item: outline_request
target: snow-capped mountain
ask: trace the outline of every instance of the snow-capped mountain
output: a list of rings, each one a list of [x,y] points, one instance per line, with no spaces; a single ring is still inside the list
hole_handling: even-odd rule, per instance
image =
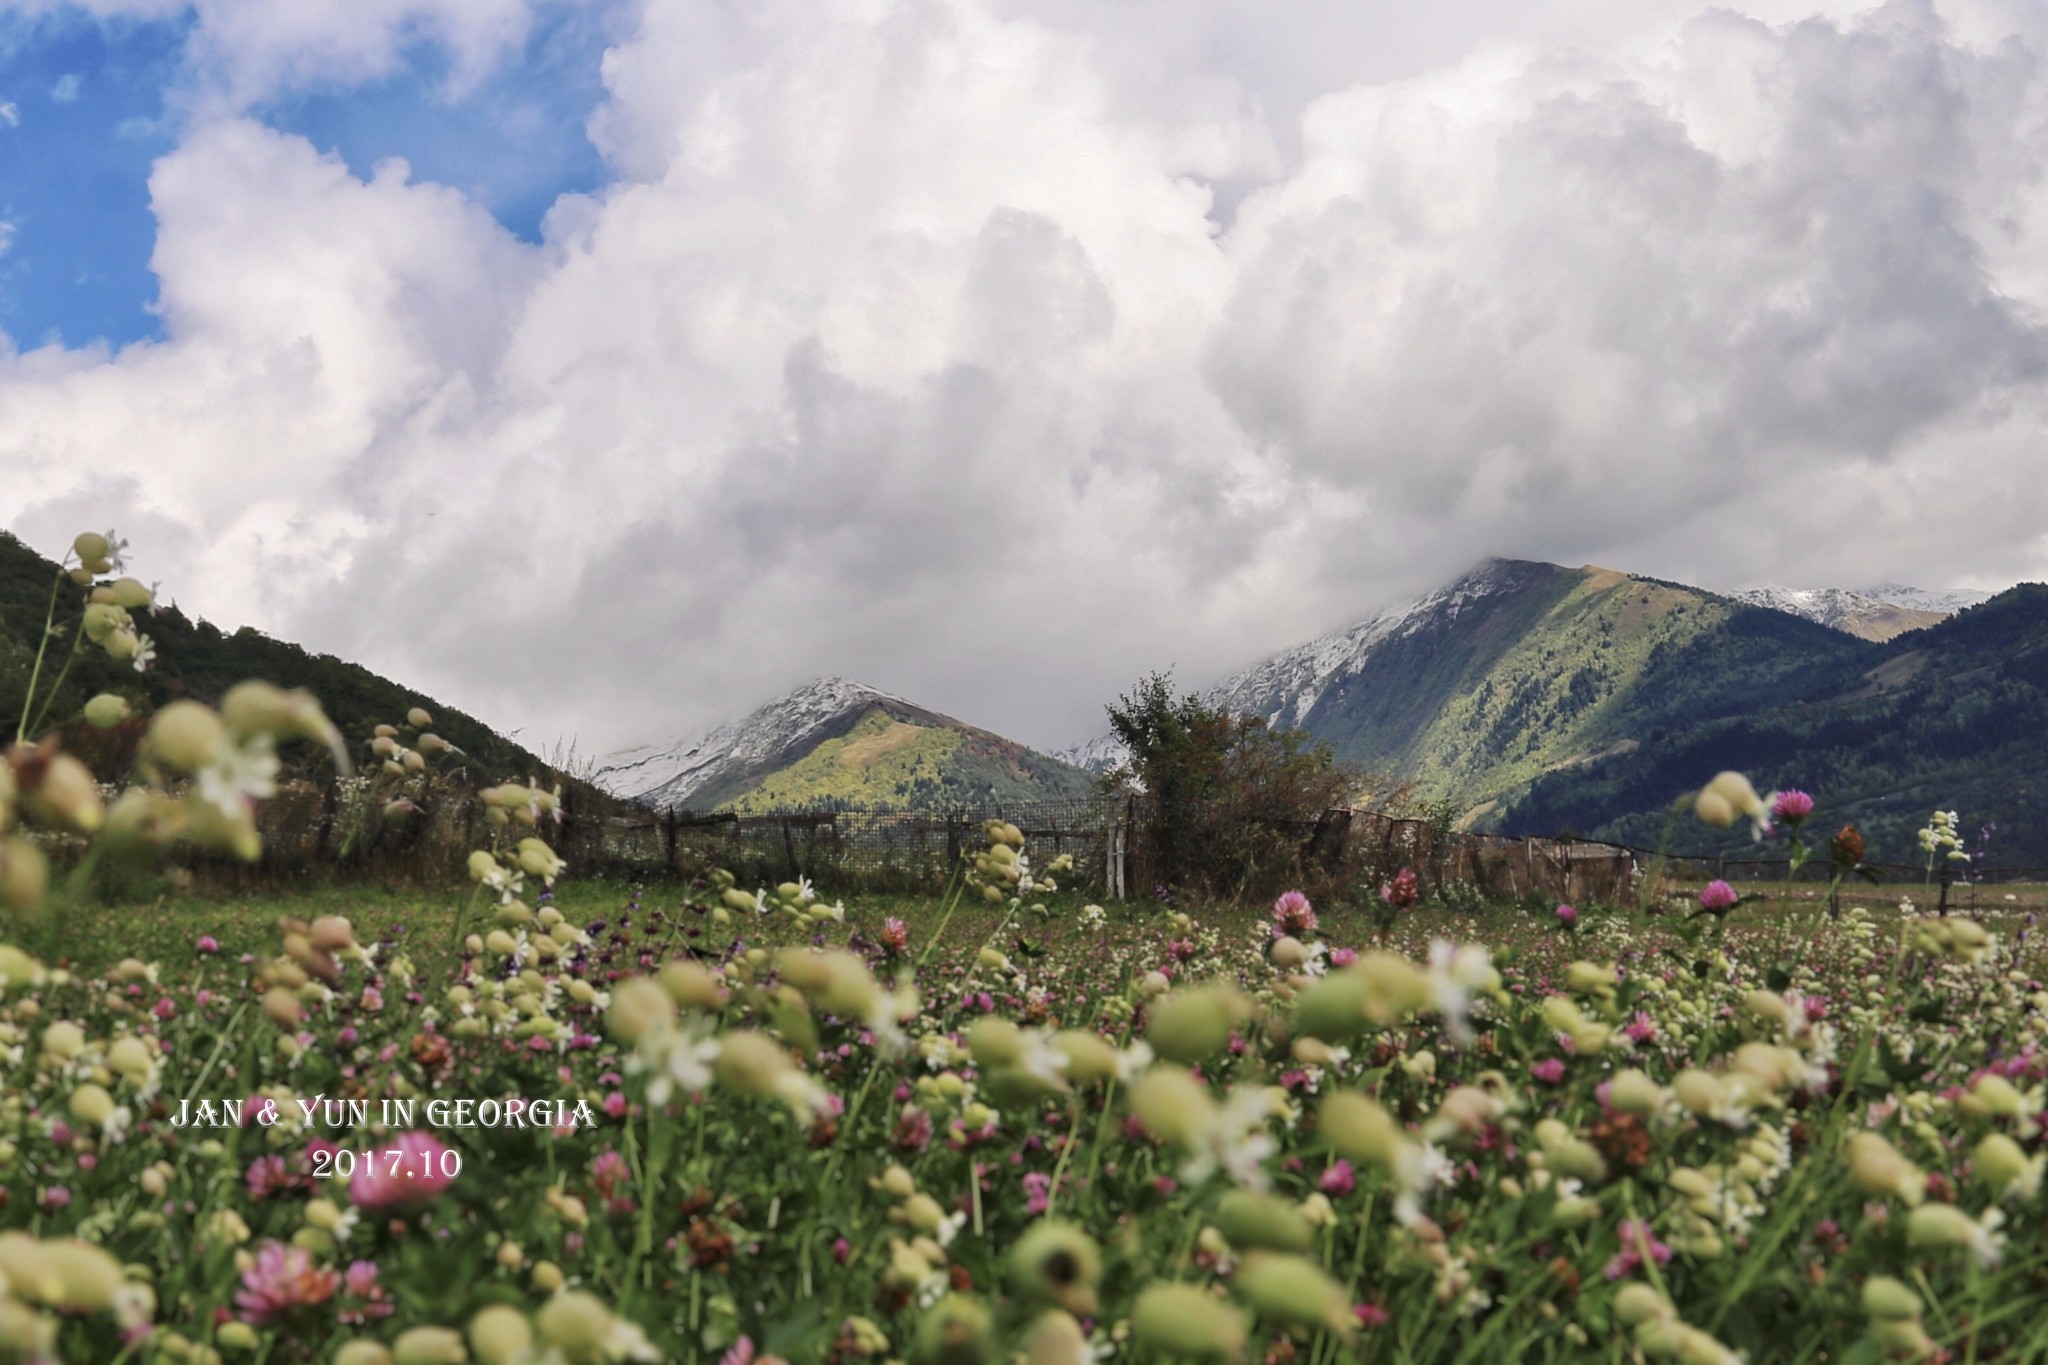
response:
[[[1894,584],[1886,584],[1858,590],[1864,594],[1909,610],[1933,612],[1946,616],[1988,600],[1994,594],[1972,590],[1944,590],[1932,591]]]
[[[1300,726],[1330,687],[1359,672],[1382,644],[1428,627],[1447,625],[1473,604],[1493,594],[1519,589],[1525,581],[1523,562],[1493,559],[1448,585],[1404,605],[1392,606],[1342,631],[1311,640],[1270,657],[1222,681],[1205,696],[1208,701],[1240,713],[1263,716],[1274,727]]]
[[[826,676],[777,698],[744,718],[667,745],[642,746],[609,755],[593,778],[597,785],[627,800],[662,810],[812,808],[823,802],[901,808],[948,805],[970,806],[1085,796],[1092,785],[1084,773],[1014,743],[859,682]]]
[[[722,771],[752,766],[796,748],[851,710],[875,702],[909,703],[854,680],[827,675],[773,700],[739,721],[723,723],[700,735],[686,736],[672,744],[631,747],[608,756],[593,776],[594,783],[622,798],[662,809],[682,807]]]
[[[1736,600],[1752,605],[1786,612],[1868,640],[1884,641],[1911,630],[1923,628],[1989,598],[1989,594],[1966,590],[1931,591],[1898,585],[1885,585],[1864,589],[1797,589],[1768,585],[1734,594]]]
[[[1129,750],[1115,735],[1106,733],[1072,746],[1054,751],[1054,756],[1064,762],[1087,771],[1101,773],[1121,765],[1129,756]]]
[[[1493,594],[1518,590],[1526,583],[1532,566],[1520,561],[1493,559],[1448,585],[1412,601],[1386,608],[1350,627],[1283,650],[1228,677],[1204,694],[1204,701],[1242,713],[1261,716],[1275,727],[1300,726],[1329,688],[1360,672],[1379,646],[1427,627],[1451,624],[1471,605]],[[1128,757],[1128,751],[1113,735],[1103,735],[1059,752],[1061,759],[1091,771],[1106,771]]]

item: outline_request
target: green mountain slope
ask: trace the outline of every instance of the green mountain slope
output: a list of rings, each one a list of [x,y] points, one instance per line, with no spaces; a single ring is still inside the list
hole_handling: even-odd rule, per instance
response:
[[[1413,781],[1424,796],[1455,800],[1481,823],[1545,775],[1660,742],[1672,726],[1740,713],[1763,699],[1799,694],[1821,678],[1856,675],[1880,647],[1809,621],[1744,605],[1699,590],[1594,567],[1575,569],[1517,561],[1496,561],[1376,634],[1320,688],[1297,722],[1351,762]]]
[[[594,779],[615,795],[658,809],[765,811],[774,809],[998,807],[1040,801],[1084,798],[1095,790],[1091,774],[1011,741],[852,680],[824,676],[769,702],[742,720],[664,746],[645,746],[609,756]]]
[[[1722,767],[1745,770],[1762,790],[1796,786],[1815,794],[1828,832],[1851,820],[1866,832],[1874,860],[1919,861],[1914,834],[1934,808],[1958,810],[1967,833],[1993,824],[1992,865],[2048,867],[2048,822],[2041,810],[2048,777],[2048,586],[2024,584],[1934,626],[1900,636],[1850,660],[1816,660],[1810,670],[1754,692],[1740,708],[1706,708],[1663,715],[1653,742],[1539,778],[1504,812],[1502,825],[1531,832],[1568,826],[1586,834],[1653,846],[1662,834],[1668,802]],[[1704,829],[1691,823],[1682,830],[1687,846],[1706,844]]]
[[[230,634],[169,606],[140,620],[141,630],[157,642],[157,660],[143,675],[89,647],[72,666],[50,718],[58,723],[76,716],[84,701],[101,690],[123,693],[142,710],[185,696],[212,702],[234,684],[250,677],[311,691],[352,744],[361,744],[377,723],[401,721],[410,706],[424,706],[435,715],[435,731],[465,752],[481,777],[491,781],[542,774],[547,766],[538,757],[471,717],[357,665],[243,628]],[[12,740],[58,566],[6,533],[0,531],[0,733]],[[68,584],[61,590],[59,622],[75,622],[78,590]],[[54,671],[70,643],[68,639],[53,643]]]
[[[839,807],[890,807],[919,809],[955,805],[1008,805],[1050,799],[1079,799],[1095,786],[1087,775],[990,734],[935,717],[901,718],[880,705],[864,710],[844,736],[823,740],[814,748],[727,797],[715,790],[700,798],[738,812]]]

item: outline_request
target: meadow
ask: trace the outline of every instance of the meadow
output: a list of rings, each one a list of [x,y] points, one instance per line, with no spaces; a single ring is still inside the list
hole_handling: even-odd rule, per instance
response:
[[[1843,909],[1810,887],[1653,886],[1636,907],[1484,904],[1453,886],[1434,896],[1407,869],[1332,906],[1291,890],[1268,904],[1093,903],[1067,863],[992,820],[941,899],[839,898],[829,886],[740,884],[724,872],[639,888],[581,880],[548,843],[560,799],[528,782],[487,786],[466,879],[444,895],[348,884],[250,899],[126,898],[106,891],[112,868],[139,885],[175,851],[254,861],[281,743],[352,749],[311,696],[245,682],[212,706],[180,698],[151,715],[133,780],[111,794],[28,715],[0,779],[0,1358],[24,1361],[392,1365],[807,1362],[1384,1361],[2022,1361],[2048,1358],[2048,1239],[2041,1231],[2048,991],[2039,888],[1965,888],[1942,918],[1928,886],[1868,885],[1855,830],[1817,841]],[[1786,843],[1803,862],[1826,804],[1721,773],[1685,803],[1692,817]],[[81,535],[70,580],[90,590],[72,647],[147,662],[140,583],[103,583],[115,546]],[[418,708],[360,743],[389,820],[446,746]],[[1965,860],[1954,815],[1936,811],[1922,837],[1928,865]],[[129,703],[105,693],[84,704],[86,724],[124,724]],[[52,867],[50,834],[91,841],[75,865]]]

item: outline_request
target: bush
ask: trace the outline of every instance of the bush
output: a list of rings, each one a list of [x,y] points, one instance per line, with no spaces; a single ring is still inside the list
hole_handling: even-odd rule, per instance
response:
[[[1325,744],[1311,742],[1303,732],[1271,729],[1261,718],[1236,715],[1191,693],[1176,697],[1169,674],[1153,673],[1107,710],[1113,731],[1129,750],[1129,765],[1112,772],[1105,782],[1133,797],[1137,808],[1136,851],[1147,869],[1133,884],[1155,883],[1224,899],[1315,882],[1324,851],[1342,849],[1337,808],[1344,806],[1356,782]]]

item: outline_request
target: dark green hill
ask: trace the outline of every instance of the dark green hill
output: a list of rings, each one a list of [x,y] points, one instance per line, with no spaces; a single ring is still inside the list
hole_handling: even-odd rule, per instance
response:
[[[1956,809],[1968,834],[1995,823],[1990,865],[2048,867],[2048,825],[2040,801],[2048,792],[2048,586],[2023,584],[1938,624],[1847,654],[1815,659],[1805,669],[1773,679],[1746,667],[1732,670],[1740,706],[1713,705],[1710,688],[1699,689],[1690,709],[1664,707],[1641,746],[1539,777],[1498,821],[1514,832],[1549,832],[1565,826],[1584,834],[1653,846],[1661,836],[1669,801],[1723,767],[1746,771],[1761,790],[1796,786],[1815,795],[1828,831],[1852,820],[1866,831],[1874,860],[1919,861],[1915,834],[1935,808]],[[1687,822],[1680,840],[1693,848],[1709,842],[1701,826]]]
[[[1675,728],[1746,712],[1765,700],[1825,691],[1864,670],[1882,647],[1785,613],[1755,608],[1700,590],[1600,568],[1495,560],[1443,591],[1351,637],[1358,642],[1317,676],[1283,662],[1255,669],[1223,689],[1231,705],[1254,714],[1291,716],[1345,761],[1415,782],[1421,796],[1458,802],[1473,823],[1493,823],[1501,807],[1547,775],[1659,741]]]
[[[59,722],[75,717],[86,699],[103,690],[123,693],[142,710],[185,696],[214,703],[231,685],[251,677],[311,691],[353,746],[360,746],[377,723],[400,723],[409,707],[424,706],[434,715],[434,730],[464,752],[477,775],[488,782],[544,773],[548,766],[535,755],[470,716],[349,662],[244,628],[230,634],[168,606],[154,614],[140,613],[138,625],[157,642],[157,660],[143,675],[89,647],[74,663],[49,718]],[[11,741],[21,715],[23,697],[58,566],[6,533],[0,531],[0,731]],[[75,622],[80,590],[67,583],[61,590],[59,622]],[[61,663],[70,641],[53,642],[45,678]]]

